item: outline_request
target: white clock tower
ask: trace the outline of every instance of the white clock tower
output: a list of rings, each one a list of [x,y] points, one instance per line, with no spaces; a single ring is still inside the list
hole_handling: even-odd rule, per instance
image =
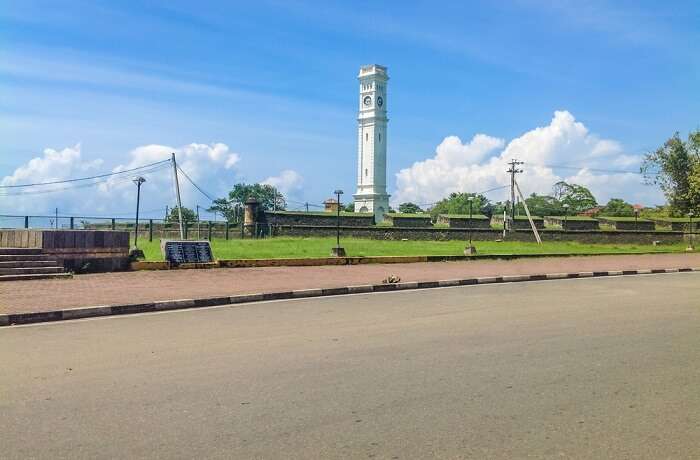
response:
[[[386,175],[387,111],[387,82],[389,78],[386,67],[379,65],[374,64],[361,67],[358,78],[360,83],[358,125],[358,176],[357,191],[354,195],[355,212],[369,212],[375,214],[375,222],[381,222],[389,208],[389,196],[386,192]]]

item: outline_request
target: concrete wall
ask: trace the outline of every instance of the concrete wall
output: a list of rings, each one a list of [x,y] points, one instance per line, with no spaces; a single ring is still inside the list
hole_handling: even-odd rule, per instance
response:
[[[79,272],[96,272],[124,270],[128,269],[129,233],[122,231],[67,230],[0,230],[0,247],[41,248],[43,253],[56,258],[68,270]]]
[[[43,230],[38,230],[5,229],[7,230],[0,230],[0,247],[7,248],[42,248],[42,242]]]

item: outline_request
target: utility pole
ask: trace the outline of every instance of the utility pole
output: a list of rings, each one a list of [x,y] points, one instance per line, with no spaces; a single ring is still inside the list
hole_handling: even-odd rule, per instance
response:
[[[182,214],[182,208],[179,184],[175,154],[174,151],[171,155],[171,160],[173,169],[174,177],[174,183],[176,194],[177,203],[178,209],[178,214],[180,233],[180,238],[184,240],[185,236]]]
[[[196,211],[197,229],[197,239],[201,239],[200,236],[200,220],[199,209],[200,207],[197,203],[196,207]]]
[[[518,169],[518,166],[523,164],[525,162],[519,161],[517,159],[513,159],[509,162],[510,167],[507,171],[511,176],[511,187],[510,185],[511,193],[511,209],[510,211],[511,225],[514,225],[515,217],[515,197],[516,193],[515,188],[515,176],[517,173],[521,173],[524,171],[522,169]]]

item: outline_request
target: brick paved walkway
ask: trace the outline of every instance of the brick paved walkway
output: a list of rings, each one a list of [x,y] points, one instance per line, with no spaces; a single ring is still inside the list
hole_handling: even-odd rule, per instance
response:
[[[404,281],[426,281],[466,277],[569,272],[693,267],[700,268],[700,254],[658,254],[654,255],[635,255],[545,258],[539,259],[493,260],[458,262],[307,267],[285,267],[184,270],[77,275],[73,279],[0,282],[0,313],[18,313],[76,307],[217,296],[314,288],[323,288],[378,283],[389,274],[396,274]]]

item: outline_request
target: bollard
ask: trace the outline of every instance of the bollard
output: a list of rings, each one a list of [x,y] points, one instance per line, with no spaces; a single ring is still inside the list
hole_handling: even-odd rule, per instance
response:
[[[227,220],[225,223],[225,240],[229,240],[229,223]]]
[[[25,216],[24,219],[24,228],[27,229],[29,228],[29,216]]]
[[[74,217],[70,217],[70,227],[69,227],[72,231],[74,228]]]
[[[112,230],[116,230],[116,220],[117,219],[113,218],[111,220],[111,228]]]
[[[149,219],[149,242],[152,242],[153,240],[153,220],[151,219]]]

